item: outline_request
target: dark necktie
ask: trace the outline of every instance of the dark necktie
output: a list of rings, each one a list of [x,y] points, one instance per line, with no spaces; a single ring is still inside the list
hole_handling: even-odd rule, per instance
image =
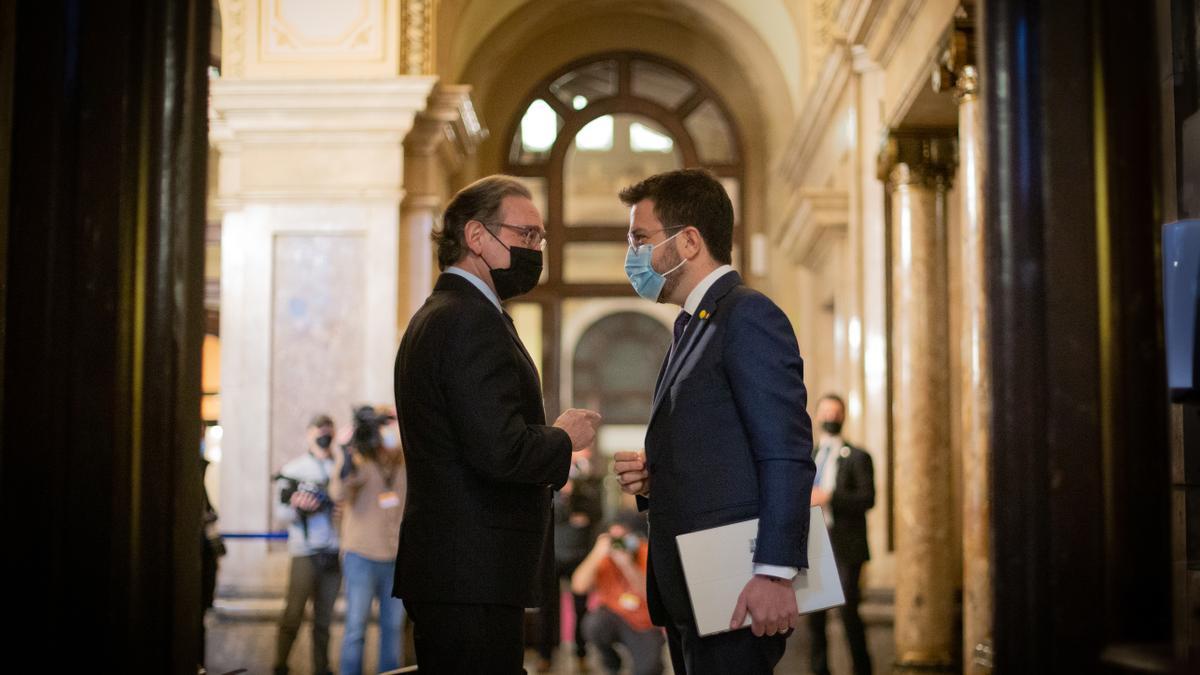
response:
[[[672,351],[678,348],[682,336],[691,317],[689,313],[682,309],[674,323]]]

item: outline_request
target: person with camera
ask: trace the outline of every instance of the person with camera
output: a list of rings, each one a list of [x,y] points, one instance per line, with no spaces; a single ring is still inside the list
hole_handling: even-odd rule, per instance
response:
[[[394,670],[402,666],[403,654],[402,634],[405,615],[402,601],[392,596],[395,561],[406,490],[406,475],[395,411],[362,406],[354,410],[354,428],[350,442],[339,448],[330,485],[330,494],[342,507],[342,562],[346,585],[345,629],[339,663],[340,675],[357,675],[361,674],[367,625],[372,601],[378,599],[379,649],[377,672]]]
[[[333,520],[333,502],[327,492],[334,465],[331,449],[334,435],[334,423],[328,415],[318,414],[311,420],[306,432],[307,446],[304,454],[287,463],[276,477],[277,498],[275,511],[276,519],[287,524],[290,565],[285,608],[279,624],[274,671],[277,675],[288,673],[287,661],[304,615],[305,606],[311,597],[313,604],[312,651],[313,673],[319,675],[330,672],[328,658],[329,631],[334,604],[342,581],[338,557],[339,543]]]
[[[537,671],[541,673],[553,672],[553,652],[562,640],[560,628],[562,622],[560,580],[565,580],[568,585],[575,570],[591,550],[603,511],[602,490],[599,478],[589,475],[589,449],[578,454],[572,465],[571,477],[561,490],[555,493],[553,504],[555,574],[539,612],[541,633],[538,646],[539,656]],[[574,649],[579,672],[586,672],[586,642],[582,632],[582,620],[587,612],[587,595],[572,593],[574,613]]]
[[[633,675],[658,675],[663,670],[662,655],[665,638],[662,630],[653,625],[646,605],[646,573],[649,546],[645,539],[629,524],[618,522],[610,525],[606,532],[599,536],[592,550],[575,571],[571,580],[572,591],[578,595],[596,591],[600,605],[583,617],[582,628],[585,639],[598,650],[602,663],[607,672],[615,674],[621,672],[621,658],[614,646],[621,643],[631,654]]]

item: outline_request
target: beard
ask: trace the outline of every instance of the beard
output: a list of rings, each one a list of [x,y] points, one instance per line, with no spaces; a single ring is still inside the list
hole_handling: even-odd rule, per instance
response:
[[[672,240],[670,249],[664,252],[663,265],[663,269],[670,272],[665,277],[665,283],[662,290],[659,295],[658,302],[662,303],[666,302],[666,299],[672,296],[679,285],[680,281],[680,277],[679,273],[683,268],[678,266],[684,261],[683,260],[677,249],[677,240]]]

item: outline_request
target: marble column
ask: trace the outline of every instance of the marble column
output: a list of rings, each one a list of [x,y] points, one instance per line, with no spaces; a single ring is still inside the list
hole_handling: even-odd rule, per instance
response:
[[[478,118],[471,99],[469,85],[438,85],[430,96],[426,109],[419,113],[404,143],[405,163],[405,195],[401,210],[399,297],[397,315],[398,331],[402,332],[412,314],[422,305],[432,290],[432,284],[438,272],[431,236],[436,221],[453,190],[452,182],[488,133]]]
[[[886,126],[882,119],[885,78],[883,69],[871,59],[865,46],[852,47],[857,89],[855,103],[858,141],[855,153],[855,183],[858,187],[852,204],[853,220],[860,231],[857,256],[860,260],[861,318],[860,337],[862,357],[861,441],[874,458],[876,470],[876,506],[867,513],[868,533],[872,561],[864,569],[864,584],[867,588],[891,586],[895,575],[891,539],[894,505],[886,469],[895,460],[890,454],[888,335],[888,251],[885,184],[877,179],[878,139]]]
[[[958,350],[961,399],[960,413],[963,478],[963,661],[965,673],[982,674],[991,673],[992,595],[991,552],[991,508],[989,428],[991,405],[987,326],[986,263],[983,212],[984,146],[982,111],[978,91],[978,77],[974,65],[964,65],[956,71],[955,95],[959,103],[958,143],[960,164],[959,187],[961,277]]]
[[[893,133],[879,159],[880,178],[886,180],[891,200],[891,264],[892,333],[896,555],[895,643],[898,672],[952,669],[955,662],[955,583],[951,477],[946,210],[946,196],[954,169],[954,141],[953,137]]]
[[[271,476],[289,459],[304,451],[304,430],[313,413],[328,412],[341,427],[349,424],[351,405],[392,400],[392,368],[397,341],[397,289],[400,211],[404,180],[404,141],[418,112],[425,108],[435,78],[426,76],[400,76],[388,78],[326,80],[214,79],[211,87],[210,138],[219,152],[216,199],[223,213],[221,306],[222,416],[221,504],[222,530],[238,533],[259,533],[279,529],[272,516]],[[222,563],[220,583],[224,593],[280,592],[286,582],[286,547],[256,539],[233,541]]]

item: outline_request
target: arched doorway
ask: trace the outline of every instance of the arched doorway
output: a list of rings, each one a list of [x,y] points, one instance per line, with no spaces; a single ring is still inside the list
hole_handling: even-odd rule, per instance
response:
[[[572,377],[561,366],[571,358],[575,348],[564,335],[564,324],[578,324],[580,315],[596,313],[596,303],[635,298],[623,271],[628,213],[616,197],[620,189],[654,173],[684,167],[706,167],[717,175],[729,191],[740,224],[740,195],[744,177],[743,144],[724,103],[707,84],[684,67],[659,57],[637,52],[611,52],[590,56],[562,67],[531,88],[503,140],[509,150],[499,169],[526,182],[543,214],[547,229],[546,268],[539,287],[509,308],[541,367],[548,413],[552,416],[579,397],[566,386]],[[644,309],[669,325],[674,312],[644,303]],[[735,265],[744,249],[745,232],[739,225],[735,231]]]

